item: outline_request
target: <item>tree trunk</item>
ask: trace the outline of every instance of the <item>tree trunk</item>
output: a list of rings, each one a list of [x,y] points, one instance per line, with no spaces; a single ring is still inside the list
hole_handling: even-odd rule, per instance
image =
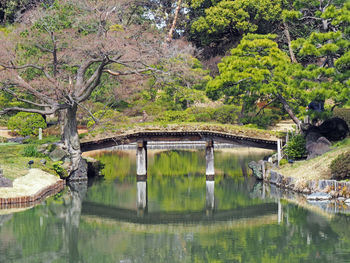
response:
[[[292,109],[282,95],[278,94],[278,96],[277,97],[282,104],[284,108],[288,114],[297,126],[300,128],[300,121],[295,115]]]
[[[244,111],[245,113],[245,104],[243,100],[240,113],[238,117],[238,122],[241,123],[241,119],[245,117]]]
[[[64,121],[66,117],[66,109],[59,111],[55,114],[57,114],[58,122],[59,127],[60,125],[60,130],[61,142],[63,142],[64,144],[65,138],[64,132],[65,126],[65,121]]]
[[[283,23],[284,27],[284,32],[286,36],[289,50],[290,56],[292,63],[298,63],[297,61],[291,45],[291,39],[289,31],[289,28],[287,22],[284,21]]]
[[[64,144],[69,155],[70,163],[70,167],[68,172],[69,174],[68,181],[74,181],[87,180],[87,165],[84,159],[82,159],[79,138],[77,128],[77,122],[76,118],[77,106],[75,103],[71,108],[69,108],[63,112],[65,116],[64,121],[63,127],[64,135]]]
[[[170,43],[173,37],[173,33],[175,29],[178,17],[179,12],[181,8],[182,0],[178,0],[177,5],[174,16],[173,22],[168,34],[168,36],[166,40],[167,43]]]

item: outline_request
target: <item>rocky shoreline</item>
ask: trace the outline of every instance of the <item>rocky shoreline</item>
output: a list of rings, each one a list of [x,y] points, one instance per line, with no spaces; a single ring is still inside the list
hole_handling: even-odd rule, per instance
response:
[[[306,181],[298,180],[292,177],[285,176],[271,169],[264,174],[263,181],[277,186],[281,188],[287,189],[295,192],[300,193],[307,195],[307,199],[311,201],[324,200],[339,199],[339,200],[350,204],[350,182],[343,181],[329,180],[314,180]]]

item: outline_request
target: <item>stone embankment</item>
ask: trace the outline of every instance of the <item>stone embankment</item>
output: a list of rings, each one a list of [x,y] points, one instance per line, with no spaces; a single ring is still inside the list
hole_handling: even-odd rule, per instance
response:
[[[331,197],[327,199],[336,198],[350,198],[350,182],[344,182],[346,181],[341,182],[334,180],[314,180],[306,181],[298,180],[292,177],[288,177],[281,174],[273,170],[269,170],[264,176],[264,181],[268,182],[282,188],[288,189],[297,192],[305,194],[317,193],[318,192],[323,193],[327,193]],[[315,196],[315,200],[323,200],[325,195],[319,194],[324,197],[318,199]]]
[[[13,181],[13,187],[4,187],[0,188],[0,209],[7,208],[19,208],[30,207],[36,204],[41,202],[44,198],[58,193],[64,189],[65,185],[65,181],[51,174],[45,172],[39,169],[30,169],[29,173],[22,177],[18,178]]]

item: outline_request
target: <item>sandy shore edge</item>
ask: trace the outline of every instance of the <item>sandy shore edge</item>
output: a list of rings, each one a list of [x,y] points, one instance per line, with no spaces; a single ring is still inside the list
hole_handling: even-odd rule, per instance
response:
[[[9,208],[20,208],[25,207],[32,206],[37,203],[42,201],[46,197],[56,194],[64,189],[65,181],[61,179],[56,176],[43,171],[39,169],[34,168],[29,170],[28,174],[24,176],[17,178],[13,181],[13,187],[6,187],[0,188],[0,209]]]

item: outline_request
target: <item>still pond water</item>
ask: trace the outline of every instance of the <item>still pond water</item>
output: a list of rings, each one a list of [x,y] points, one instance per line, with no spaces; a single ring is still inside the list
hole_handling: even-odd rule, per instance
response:
[[[137,205],[137,192],[135,151],[102,152],[94,156],[105,163],[105,180],[90,182],[87,189],[83,185],[75,186],[31,209],[25,211],[9,214],[0,211],[0,262],[120,262],[124,263],[143,262],[279,262],[350,262],[350,217],[342,214],[331,215],[323,214],[274,197],[271,192],[248,175],[247,163],[252,160],[258,160],[267,153],[245,149],[215,150],[215,164],[216,172],[214,196],[205,181],[205,158],[203,150],[190,151],[186,150],[158,151],[149,149],[147,193],[147,205]]]

